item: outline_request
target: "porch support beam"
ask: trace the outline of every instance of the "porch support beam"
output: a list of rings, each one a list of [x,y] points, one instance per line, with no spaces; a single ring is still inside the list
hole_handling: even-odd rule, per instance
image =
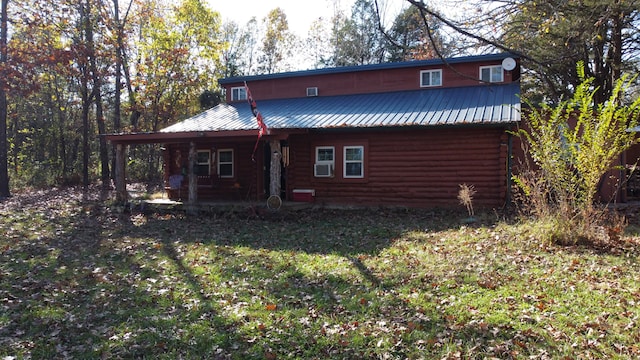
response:
[[[116,201],[116,202],[122,204],[126,203],[128,199],[128,194],[126,190],[126,174],[125,161],[127,149],[127,145],[120,143],[116,143],[115,173]]]
[[[270,140],[271,159],[270,174],[270,195],[275,195],[280,196],[281,192],[281,157],[282,159],[281,145],[279,140]]]
[[[192,141],[189,145],[188,164],[188,177],[189,181],[188,186],[188,196],[187,213],[192,214],[197,213],[196,207],[197,201],[197,177],[195,173],[195,166],[197,159],[196,143]]]

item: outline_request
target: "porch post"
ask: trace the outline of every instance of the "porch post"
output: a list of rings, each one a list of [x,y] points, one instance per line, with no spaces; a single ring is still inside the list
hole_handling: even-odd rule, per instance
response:
[[[188,177],[189,181],[188,188],[188,201],[187,212],[191,214],[195,214],[197,212],[195,208],[197,201],[197,178],[195,172],[195,164],[197,159],[197,155],[196,146],[194,142],[190,142],[188,160]]]
[[[126,190],[125,160],[126,156],[126,145],[117,142],[116,147],[115,172],[116,201],[118,203],[125,203],[128,199],[128,194]]]
[[[281,192],[281,159],[282,157],[280,141],[278,140],[270,140],[271,159],[270,174],[270,195],[275,195],[280,196]]]

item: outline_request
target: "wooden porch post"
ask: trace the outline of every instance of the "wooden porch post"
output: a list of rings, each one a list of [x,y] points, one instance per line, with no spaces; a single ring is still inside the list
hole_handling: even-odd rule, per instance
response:
[[[126,145],[120,143],[116,144],[115,173],[116,200],[117,203],[123,204],[127,202],[128,198],[128,194],[126,190],[125,157],[126,159]]]
[[[270,140],[271,159],[270,174],[270,195],[275,195],[280,196],[281,192],[281,159],[282,157],[280,141],[278,140]]]
[[[196,209],[197,197],[197,177],[195,173],[195,164],[197,159],[197,155],[196,146],[194,142],[190,142],[188,160],[188,176],[189,180],[188,189],[188,200],[187,213],[192,214],[197,213]]]

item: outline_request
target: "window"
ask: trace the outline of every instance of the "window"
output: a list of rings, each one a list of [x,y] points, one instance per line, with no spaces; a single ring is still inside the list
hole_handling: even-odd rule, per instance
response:
[[[197,176],[210,176],[210,150],[198,150],[196,157],[196,162],[194,171]]]
[[[442,72],[441,68],[436,70],[424,70],[420,72],[420,87],[433,87],[442,85]]]
[[[364,178],[364,146],[344,146],[344,178]]]
[[[490,83],[499,82],[503,82],[503,70],[501,65],[497,65],[495,66],[488,66],[480,67],[480,79],[485,82],[492,82]]]
[[[314,177],[333,177],[333,173],[335,162],[335,147],[316,147],[316,161],[314,165]]]
[[[234,178],[234,167],[233,165],[234,161],[234,157],[233,150],[230,149],[218,150],[218,175],[222,178]]]
[[[238,101],[247,100],[247,95],[245,87],[232,87],[231,90],[231,101]]]

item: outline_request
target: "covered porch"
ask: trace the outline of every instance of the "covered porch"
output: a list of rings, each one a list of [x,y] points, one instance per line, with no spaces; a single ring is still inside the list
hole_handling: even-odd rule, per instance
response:
[[[272,195],[277,197],[280,202],[282,192],[283,152],[285,160],[289,157],[285,142],[291,131],[275,131],[258,139],[258,130],[238,130],[234,131],[199,131],[111,134],[105,136],[116,148],[115,169],[115,199],[118,204],[130,203],[131,197],[127,190],[127,171],[126,167],[129,147],[136,144],[158,144],[162,146],[163,172],[163,185],[168,198],[151,205],[181,208],[189,212],[196,212],[216,206],[223,208],[240,204],[262,203]]]

